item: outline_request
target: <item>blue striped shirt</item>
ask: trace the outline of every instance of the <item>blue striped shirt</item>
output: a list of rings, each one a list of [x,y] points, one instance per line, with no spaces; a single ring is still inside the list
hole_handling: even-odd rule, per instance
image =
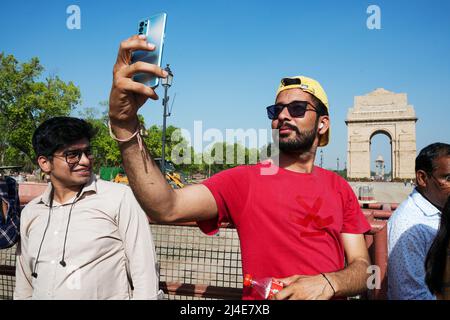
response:
[[[13,245],[17,242],[19,238],[20,214],[20,203],[19,199],[17,181],[10,177],[6,176],[5,175],[5,179],[0,179],[0,205],[4,206],[2,202],[6,203],[7,210],[3,213],[6,215],[0,214],[0,249],[11,247]]]
[[[434,300],[436,298],[429,290],[425,282],[425,260],[429,249],[436,235],[440,220],[440,211],[425,198],[415,189],[403,203],[399,207],[388,221],[388,253],[389,257],[388,262],[388,298],[396,300]]]

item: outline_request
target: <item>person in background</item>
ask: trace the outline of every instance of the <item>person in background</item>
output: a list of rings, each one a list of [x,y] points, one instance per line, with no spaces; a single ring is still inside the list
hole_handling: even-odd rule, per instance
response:
[[[437,234],[428,252],[425,263],[425,268],[426,272],[425,281],[431,293],[436,295],[437,299],[444,300],[450,300],[450,223],[450,197],[449,197],[442,212],[440,224]]]
[[[416,180],[417,186],[409,196],[392,215],[388,222],[388,298],[396,300],[432,300],[436,298],[430,291],[425,282],[425,261],[427,253],[436,235],[442,210],[450,194],[450,145],[443,143],[434,143],[421,150],[415,161]]]
[[[21,211],[17,181],[11,177],[0,174],[0,249],[8,248],[16,244],[19,239],[20,234],[19,230],[20,224],[20,215]]]

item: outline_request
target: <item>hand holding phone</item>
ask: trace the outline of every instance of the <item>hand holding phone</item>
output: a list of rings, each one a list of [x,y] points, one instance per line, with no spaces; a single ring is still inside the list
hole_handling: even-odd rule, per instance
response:
[[[146,35],[148,43],[152,43],[156,46],[154,51],[149,51],[139,50],[132,53],[131,64],[141,61],[161,67],[162,58],[167,14],[165,13],[160,13],[139,21],[138,28],[138,35]],[[146,73],[138,73],[133,76],[133,80],[144,84],[152,88],[156,88],[159,84],[159,78],[158,76]]]
[[[128,138],[135,133],[139,121],[137,117],[137,112],[148,99],[158,100],[158,96],[154,90],[159,82],[159,78],[165,78],[168,73],[161,68],[162,49],[165,25],[165,15],[164,13],[161,28],[156,28],[152,29],[152,25],[158,24],[147,23],[147,30],[145,27],[145,20],[154,20],[153,17],[139,22],[138,27],[138,32],[142,36],[135,35],[121,42],[118,52],[117,58],[113,70],[113,81],[109,99],[109,115],[111,127],[116,137],[120,139],[124,139]],[[160,35],[152,40],[152,31],[158,30]],[[137,66],[130,65],[132,57],[134,64],[138,61],[146,62]],[[157,48],[149,48],[149,43],[154,45]],[[140,22],[144,22],[141,29]],[[142,84],[134,81],[142,81]]]

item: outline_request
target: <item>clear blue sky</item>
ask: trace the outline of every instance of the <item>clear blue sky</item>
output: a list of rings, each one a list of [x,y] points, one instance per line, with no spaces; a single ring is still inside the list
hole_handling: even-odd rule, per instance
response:
[[[0,51],[15,55],[21,62],[37,55],[49,74],[56,74],[66,81],[70,80],[80,87],[82,95],[81,108],[98,106],[99,102],[107,100],[110,91],[112,69],[119,43],[136,32],[136,23],[139,19],[161,11],[167,12],[168,20],[164,63],[171,63],[175,76],[170,95],[177,94],[172,117],[168,123],[192,131],[194,120],[202,120],[204,129],[217,128],[225,132],[225,128],[268,129],[270,125],[265,113],[265,106],[272,104],[280,77],[302,74],[319,79],[329,96],[332,125],[331,144],[323,150],[325,167],[336,169],[336,157],[340,158],[341,169],[346,158],[347,129],[344,122],[354,96],[366,94],[381,86],[390,91],[407,93],[419,119],[417,123],[417,150],[435,141],[449,142],[450,130],[450,0],[418,1],[358,1],[354,0],[334,1],[260,1],[256,0],[234,1],[217,0],[91,1],[28,1],[2,1],[0,13]],[[162,107],[160,102],[148,102],[141,111],[148,125],[162,123]],[[373,3],[381,8],[381,30],[370,30],[366,27],[367,7]],[[73,3],[81,8],[81,30],[68,30],[66,8]],[[372,160],[380,153],[389,160],[388,138],[376,135],[372,144]]]

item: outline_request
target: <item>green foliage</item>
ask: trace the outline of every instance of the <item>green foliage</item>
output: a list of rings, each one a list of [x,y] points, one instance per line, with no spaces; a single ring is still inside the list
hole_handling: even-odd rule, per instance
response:
[[[86,108],[78,114],[78,116],[90,123],[93,127],[96,133],[91,142],[91,146],[95,152],[94,172],[100,172],[100,167],[120,166],[121,162],[121,155],[116,141],[115,141],[110,137],[108,125],[108,116],[107,111],[108,101],[100,103],[100,108]]]
[[[231,144],[227,144],[223,142],[217,142],[209,149],[203,153],[203,160],[204,164],[199,172],[207,173],[208,175],[212,175],[221,171],[245,164],[256,164],[260,159],[260,152],[256,149],[249,149],[238,143]]]
[[[162,156],[162,127],[158,127],[157,125],[152,125],[147,131],[147,135],[144,140],[149,150],[153,157],[157,158]],[[167,160],[171,160],[172,151],[175,146],[181,143],[186,143],[185,139],[179,135],[179,128],[172,126],[167,126],[165,135],[166,139],[165,150],[165,157]],[[177,137],[180,139],[172,139]]]
[[[6,166],[21,165],[23,171],[31,172],[35,167],[35,165],[33,161],[32,161],[24,154],[14,147],[8,146],[4,149],[2,149],[0,163],[4,164]]]
[[[347,169],[342,169],[344,170],[335,171],[337,170],[333,171],[338,174],[340,176],[345,179],[347,179]]]
[[[120,151],[117,142],[110,137],[108,125],[108,117],[107,110],[108,102],[101,102],[99,108],[86,108],[79,112],[78,116],[86,120],[94,127],[96,134],[92,140],[91,145],[96,153],[94,168],[94,172],[100,172],[100,167],[114,167],[121,166],[122,161]],[[153,157],[161,157],[162,151],[162,128],[155,125],[153,125],[144,132],[144,140],[149,150]],[[167,160],[171,160],[172,149],[176,146],[184,151],[187,147],[187,142],[184,138],[180,136],[178,128],[169,125],[166,129],[166,139],[165,154]],[[143,117],[139,114],[139,120],[145,128],[145,122]],[[181,169],[186,169],[186,166]]]
[[[0,112],[1,116],[0,123],[0,157],[1,161],[12,160],[4,153],[9,152],[20,156],[14,161],[20,161],[22,156],[27,162],[33,162],[34,156],[31,142],[32,134],[40,123],[52,117],[69,115],[80,101],[80,90],[71,82],[66,83],[56,76],[49,76],[40,82],[44,69],[37,58],[32,58],[29,62],[19,63],[13,55],[6,55],[0,52]],[[11,152],[10,147],[16,150]]]

